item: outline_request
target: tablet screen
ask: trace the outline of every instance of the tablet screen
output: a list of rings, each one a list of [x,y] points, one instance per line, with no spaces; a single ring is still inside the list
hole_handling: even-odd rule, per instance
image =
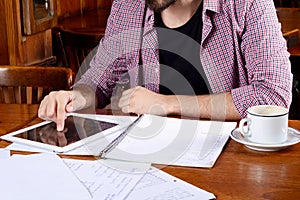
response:
[[[118,125],[117,124],[85,118],[74,116],[68,116],[65,122],[65,127],[63,131],[59,132],[56,129],[56,124],[53,122],[49,122],[51,123],[17,134],[13,136],[19,138],[20,138],[32,141],[37,142],[48,144],[56,146],[63,147],[78,141],[94,135],[113,127]]]

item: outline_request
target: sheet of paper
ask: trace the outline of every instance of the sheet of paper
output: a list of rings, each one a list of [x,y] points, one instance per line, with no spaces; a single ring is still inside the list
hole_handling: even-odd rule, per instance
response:
[[[5,159],[10,157],[10,151],[6,149],[0,148],[0,159]]]
[[[196,120],[188,120],[162,117],[150,115],[145,115],[146,117],[142,118],[138,126],[134,127],[123,141],[111,152],[106,156],[109,158],[129,160],[139,162],[148,162],[161,164],[200,167],[212,167],[216,161],[228,139],[231,131],[235,128],[236,124],[235,122],[202,121]]]
[[[204,129],[201,130],[201,134],[197,134],[195,139],[187,151],[177,160],[172,165],[183,166],[207,167],[213,167],[213,166],[221,153],[227,141],[232,130],[236,127],[236,123],[226,122],[213,122],[210,124],[204,122],[201,124],[198,125],[203,127]],[[205,129],[209,127],[212,127],[208,129]]]
[[[74,175],[59,157],[54,154],[46,154],[36,154],[28,156],[13,156],[5,160],[5,162],[1,162],[0,168],[1,174],[1,179],[6,181],[0,181],[1,199],[5,199],[22,200],[26,199],[35,200],[51,200],[55,199],[74,200],[87,200],[92,198],[89,192]]]
[[[102,160],[90,161],[82,160],[64,159],[64,161],[68,167],[69,167],[82,183],[89,191],[95,200],[96,199],[123,200],[135,186],[148,170],[151,164],[126,162],[110,160]]]
[[[179,179],[153,167],[146,173],[146,174],[139,182],[134,189],[128,196],[126,200],[147,200],[168,199],[192,200],[202,200],[215,199],[214,194],[208,192]]]
[[[91,161],[85,160],[64,159],[64,161],[91,193],[95,199],[110,199],[110,197],[115,197],[111,199],[142,200],[173,199],[191,200],[210,199],[216,198],[213,194],[192,185],[166,173],[156,168],[152,167],[149,170],[149,165],[145,164],[134,163],[110,160]],[[127,180],[131,180],[131,183],[128,184]],[[118,193],[118,196],[114,195]]]

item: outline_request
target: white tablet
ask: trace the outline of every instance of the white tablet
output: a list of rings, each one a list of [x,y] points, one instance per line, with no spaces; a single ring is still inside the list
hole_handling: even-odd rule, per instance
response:
[[[13,142],[16,142],[40,148],[51,150],[58,153],[61,153],[69,151],[84,144],[91,142],[112,133],[114,133],[123,128],[119,125],[111,122],[101,121],[95,119],[82,117],[83,116],[69,115],[65,121],[65,127],[63,131],[59,132],[56,129],[56,123],[49,121],[45,121],[29,127],[7,134],[0,137],[1,139]]]

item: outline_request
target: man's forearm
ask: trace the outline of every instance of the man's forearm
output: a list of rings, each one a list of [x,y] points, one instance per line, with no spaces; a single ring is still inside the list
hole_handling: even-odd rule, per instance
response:
[[[214,94],[210,95],[188,96],[183,96],[179,95],[175,96],[166,96],[168,104],[167,105],[169,114],[173,114],[180,115],[202,118],[222,120],[235,120],[241,118],[236,110],[233,102],[231,92],[225,92],[227,93]]]

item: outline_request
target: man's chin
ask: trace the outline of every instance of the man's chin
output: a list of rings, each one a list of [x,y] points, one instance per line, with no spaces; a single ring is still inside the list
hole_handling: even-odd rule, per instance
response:
[[[163,1],[162,3],[158,3],[157,0],[146,0],[146,4],[148,8],[149,7],[152,10],[158,13],[161,12],[166,9],[177,1],[178,0],[161,0]]]

